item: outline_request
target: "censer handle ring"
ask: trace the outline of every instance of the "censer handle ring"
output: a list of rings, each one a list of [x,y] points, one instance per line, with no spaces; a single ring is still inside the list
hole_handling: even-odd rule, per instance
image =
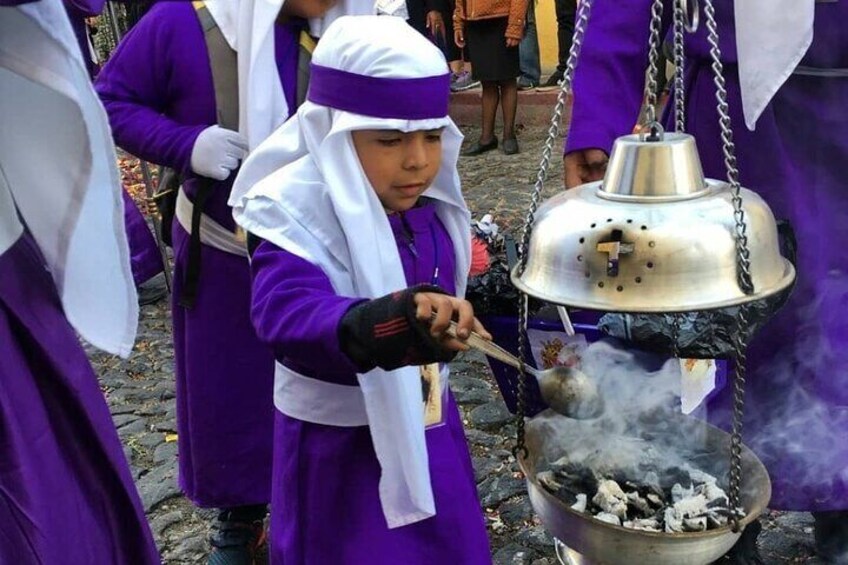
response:
[[[640,133],[640,141],[647,142],[658,142],[663,140],[664,138],[665,131],[662,125],[657,121],[652,121],[641,128]]]

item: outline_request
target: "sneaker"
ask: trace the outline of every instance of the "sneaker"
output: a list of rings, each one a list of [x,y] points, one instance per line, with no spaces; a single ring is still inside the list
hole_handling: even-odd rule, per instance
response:
[[[267,562],[267,541],[263,519],[247,522],[228,519],[223,512],[217,521],[215,530],[209,539],[213,549],[207,560],[207,565],[256,565]]]
[[[480,85],[480,82],[473,79],[470,72],[466,71],[452,74],[450,88],[452,92],[458,92],[474,88]]]
[[[538,83],[524,77],[519,77],[517,83],[519,91],[531,90],[539,86]]]

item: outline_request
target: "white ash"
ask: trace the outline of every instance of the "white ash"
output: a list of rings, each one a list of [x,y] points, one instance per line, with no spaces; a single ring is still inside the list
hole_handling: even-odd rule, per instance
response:
[[[659,473],[641,471],[644,480],[635,481],[631,478],[637,471],[614,470],[606,476],[599,475],[584,466],[562,459],[537,474],[537,478],[544,488],[568,504],[576,511],[590,514],[598,520],[636,530],[671,533],[707,531],[727,525],[730,510],[727,506],[728,495],[719,485],[716,478],[700,470],[689,467],[672,467]]]

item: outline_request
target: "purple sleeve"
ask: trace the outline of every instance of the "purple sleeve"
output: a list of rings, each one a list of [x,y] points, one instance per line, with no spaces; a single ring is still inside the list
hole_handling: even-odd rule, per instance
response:
[[[81,17],[91,17],[99,15],[102,11],[105,4],[105,0],[64,0],[65,5],[68,12]]]
[[[145,160],[170,167],[184,174],[189,174],[191,153],[196,137],[209,126],[205,124],[182,124],[167,115],[169,100],[169,83],[179,80],[169,62],[184,48],[180,39],[194,30],[184,28],[192,25],[200,27],[195,17],[193,22],[178,17],[177,9],[193,10],[191,4],[165,3],[154,6],[125,37],[97,78],[96,88],[106,109],[117,145]]]
[[[340,320],[348,310],[363,299],[338,296],[325,273],[319,268],[305,260],[264,240],[257,248],[252,257],[253,287],[251,315],[258,337],[273,348],[277,359],[297,370],[306,370],[308,376],[339,384],[357,385],[355,365],[341,349],[338,334]]]
[[[615,138],[632,132],[638,118],[642,103],[648,57],[649,30],[652,0],[596,0],[592,7],[582,49],[577,64],[574,81],[574,98],[571,123],[564,149],[564,153],[596,147],[609,153]],[[665,36],[670,14],[665,13],[660,39]]]

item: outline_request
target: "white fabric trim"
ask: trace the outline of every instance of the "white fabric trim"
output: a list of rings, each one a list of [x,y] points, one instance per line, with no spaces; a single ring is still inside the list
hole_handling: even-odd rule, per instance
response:
[[[425,196],[436,201],[436,211],[454,243],[457,294],[463,297],[470,263],[470,215],[463,200],[456,166],[462,136],[449,117],[432,120],[390,120],[357,115],[305,102],[294,117],[274,133],[245,161],[234,184],[230,201],[237,222],[247,230],[315,264],[326,273],[338,295],[376,298],[407,287],[397,246],[386,213],[365,176],[352,143],[351,131],[365,129],[392,129],[406,132],[442,128],[442,164]],[[389,528],[393,529],[435,515],[421,405],[421,389],[419,368],[407,367],[392,371],[374,370],[358,376],[375,451],[381,467],[379,494]],[[444,59],[440,51],[403,21],[394,17],[363,16],[339,18],[326,32],[313,54],[313,63],[371,77],[396,78],[430,77],[445,74]]]
[[[0,162],[18,212],[41,250],[57,288],[67,319],[85,340],[103,350],[125,356],[130,354],[137,330],[138,302],[130,268],[130,259],[124,226],[124,210],[115,152],[107,117],[90,81],[64,7],[59,0],[46,0],[0,10]]]
[[[2,169],[2,162],[0,162],[0,257],[20,238],[23,232],[23,225],[20,221],[17,214],[17,209],[14,202],[11,191]]]
[[[737,55],[743,111],[748,130],[754,130],[758,119],[778,90],[793,72],[806,53],[813,39],[814,8],[815,0],[745,0],[734,2]]]
[[[200,229],[200,241],[204,244],[224,252],[245,258],[249,257],[245,242],[240,240],[236,234],[216,222],[206,214],[201,214]],[[188,198],[181,187],[176,202],[175,214],[179,223],[187,233],[191,235],[191,222],[193,210],[193,204]]]
[[[369,425],[364,396],[360,387],[336,384],[305,376],[280,363],[276,363],[274,389],[274,403],[277,410],[290,417],[317,424],[341,427],[352,427]],[[448,388],[450,369],[445,364],[440,371],[441,394],[444,396]]]
[[[285,0],[206,0],[206,6],[230,46],[238,53],[239,133],[247,139],[250,151],[255,148],[289,117],[290,113],[277,69],[275,50],[275,23]]]

